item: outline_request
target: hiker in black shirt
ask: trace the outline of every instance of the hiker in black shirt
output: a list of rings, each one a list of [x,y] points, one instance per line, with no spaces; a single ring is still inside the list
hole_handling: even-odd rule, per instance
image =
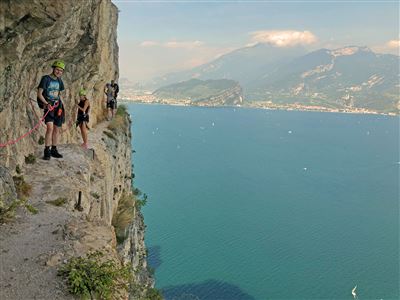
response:
[[[117,83],[116,84],[114,80],[111,80],[111,87],[113,88],[114,92],[115,108],[117,107],[117,98],[119,91],[119,87]]]

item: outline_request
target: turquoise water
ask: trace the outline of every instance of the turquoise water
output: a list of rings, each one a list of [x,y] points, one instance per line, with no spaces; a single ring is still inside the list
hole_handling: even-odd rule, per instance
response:
[[[143,209],[147,229],[146,236],[150,264],[155,268],[156,286],[169,299],[352,299],[351,290],[356,285],[359,299],[398,299],[399,293],[399,119],[395,117],[308,112],[269,111],[248,109],[181,107],[131,104],[127,107],[132,115],[135,185],[149,196],[148,204]]]

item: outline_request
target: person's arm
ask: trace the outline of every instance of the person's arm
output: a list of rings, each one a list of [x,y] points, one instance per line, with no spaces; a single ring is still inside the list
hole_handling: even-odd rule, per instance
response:
[[[43,90],[42,88],[38,88],[37,97],[37,99],[38,97],[40,101],[46,106],[48,105],[48,103],[44,97],[43,94]]]
[[[86,111],[90,104],[88,98],[85,102],[84,106],[82,110],[83,112],[87,112]]]
[[[79,110],[83,112],[85,112],[88,107],[90,104],[89,105],[89,100],[86,100],[83,108],[81,107],[77,104],[76,104]]]
[[[46,106],[48,110],[52,108],[51,104],[47,102],[43,95],[43,90],[42,88],[38,88],[37,97],[43,104],[45,108]]]
[[[83,113],[85,110],[77,104],[74,104],[77,106],[78,110],[82,111]]]
[[[46,99],[45,98],[43,94],[45,87],[46,89],[47,83],[47,77],[45,76],[44,75],[41,79],[40,83],[38,87],[37,96],[38,99],[43,103],[44,107],[50,108],[49,105],[50,105]]]

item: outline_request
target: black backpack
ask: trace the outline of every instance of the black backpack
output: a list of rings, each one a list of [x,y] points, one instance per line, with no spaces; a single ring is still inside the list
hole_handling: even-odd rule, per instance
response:
[[[116,95],[119,93],[119,87],[117,83],[113,83],[115,84],[111,86],[114,88],[114,91]]]
[[[43,91],[43,97],[47,100],[49,99],[47,94],[47,90],[50,83],[52,79],[51,78],[49,75],[45,75],[44,77],[46,81],[45,83],[45,87],[46,87]],[[45,107],[45,106],[41,100],[37,97],[37,102],[38,106],[40,109],[44,109]],[[61,88],[62,82],[60,78],[57,78],[58,83],[59,81],[59,85]],[[58,95],[59,99],[61,99],[60,96],[60,92],[59,90]]]

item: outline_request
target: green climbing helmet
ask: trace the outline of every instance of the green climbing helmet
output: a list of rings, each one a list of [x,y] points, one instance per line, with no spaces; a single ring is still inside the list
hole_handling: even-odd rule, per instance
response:
[[[81,88],[79,92],[79,96],[86,96],[87,92],[85,89]]]
[[[64,70],[65,69],[65,65],[64,61],[61,60],[57,60],[53,62],[52,67],[55,68],[53,67],[58,67]]]

